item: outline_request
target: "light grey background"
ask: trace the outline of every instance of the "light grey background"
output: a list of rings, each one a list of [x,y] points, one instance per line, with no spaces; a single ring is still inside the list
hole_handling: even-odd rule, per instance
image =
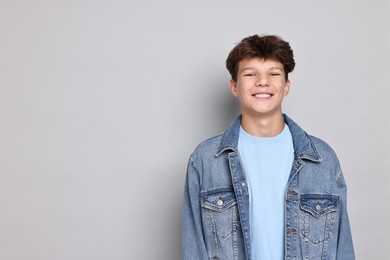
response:
[[[291,77],[292,91],[285,101],[284,111],[309,132],[326,140],[338,153],[349,188],[349,212],[358,259],[385,259],[390,255],[389,224],[389,122],[390,22],[388,1],[240,1],[212,0],[204,1],[36,0],[0,0],[0,260],[137,259],[180,259],[180,230],[183,187],[188,156],[200,141],[223,131],[238,112],[238,105],[228,91],[229,76],[224,66],[227,53],[244,37],[254,34],[277,34],[289,41],[295,52],[297,66]]]

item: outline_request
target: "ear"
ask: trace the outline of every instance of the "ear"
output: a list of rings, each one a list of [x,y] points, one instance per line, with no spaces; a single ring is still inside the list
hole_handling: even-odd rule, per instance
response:
[[[290,86],[290,80],[287,80],[285,84],[285,86],[283,92],[284,97],[288,95],[289,94]]]
[[[231,92],[234,97],[238,97],[237,83],[232,79],[230,81],[230,88]]]

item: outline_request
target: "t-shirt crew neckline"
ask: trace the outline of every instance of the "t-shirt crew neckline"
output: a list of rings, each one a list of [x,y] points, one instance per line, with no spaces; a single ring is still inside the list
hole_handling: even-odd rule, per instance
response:
[[[273,137],[260,137],[254,136],[248,133],[240,126],[240,138],[244,141],[256,144],[267,145],[271,145],[280,142],[280,141],[286,139],[289,134],[289,130],[287,124],[285,124],[283,129],[282,132],[277,135]]]

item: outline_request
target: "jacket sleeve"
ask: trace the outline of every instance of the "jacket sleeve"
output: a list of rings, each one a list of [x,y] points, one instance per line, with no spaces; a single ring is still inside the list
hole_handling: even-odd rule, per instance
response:
[[[337,255],[336,259],[341,260],[354,260],[355,258],[353,245],[347,210],[347,189],[345,181],[341,170],[337,179],[337,184],[340,191],[340,214],[339,231],[338,238]]]
[[[182,221],[182,260],[192,260],[209,259],[204,239],[204,232],[202,223],[200,199],[200,174],[195,167],[192,158],[190,158],[187,169],[184,198]]]

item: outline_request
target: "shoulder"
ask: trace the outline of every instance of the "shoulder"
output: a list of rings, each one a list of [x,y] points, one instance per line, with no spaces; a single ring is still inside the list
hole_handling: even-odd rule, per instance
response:
[[[216,156],[218,152],[219,148],[223,135],[224,134],[219,134],[219,135],[209,138],[203,141],[199,144],[197,146],[190,156],[190,160],[192,167],[194,167],[199,172],[203,172],[204,167],[211,166],[215,165],[216,161]]]
[[[222,140],[223,135],[222,133],[215,136],[209,138],[203,141],[199,144],[197,146],[191,155],[191,157],[195,158],[204,156],[211,155],[215,156],[217,153]]]
[[[334,161],[338,161],[336,153],[332,147],[325,141],[324,140],[317,137],[316,136],[308,135],[310,140],[311,140],[316,148],[318,153],[322,159],[323,160],[327,161],[330,160]]]

